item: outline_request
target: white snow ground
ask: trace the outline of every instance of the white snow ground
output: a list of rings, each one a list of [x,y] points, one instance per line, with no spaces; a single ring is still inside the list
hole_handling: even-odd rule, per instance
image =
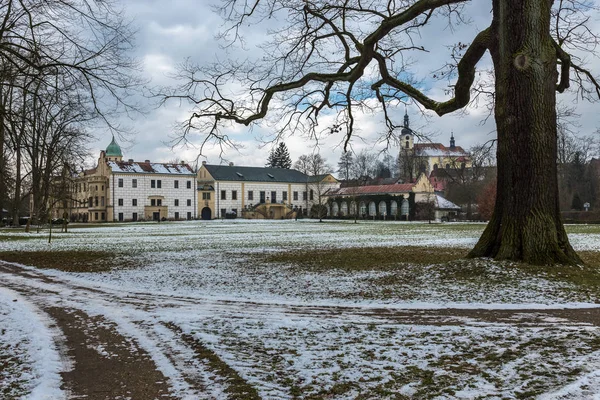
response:
[[[56,234],[54,242],[49,246],[43,233],[33,239],[0,242],[0,250],[60,250],[83,249],[115,251],[141,263],[142,268],[127,268],[101,273],[68,273],[23,267],[29,276],[2,274],[0,294],[0,328],[6,322],[8,343],[22,350],[9,350],[23,374],[37,369],[37,377],[27,378],[25,386],[33,394],[40,383],[58,391],[57,374],[64,367],[57,358],[27,359],[39,344],[51,341],[54,333],[40,328],[39,338],[22,338],[27,326],[44,320],[24,301],[12,302],[14,290],[34,288],[37,294],[31,299],[49,305],[80,309],[93,316],[98,315],[114,322],[122,335],[135,339],[149,354],[170,383],[174,394],[182,398],[226,398],[227,381],[194,357],[193,351],[162,323],[173,323],[220,357],[266,399],[292,398],[294,394],[333,394],[335,398],[354,398],[360,394],[370,398],[385,398],[397,391],[414,398],[512,398],[530,393],[545,399],[591,398],[600,392],[600,328],[543,314],[547,308],[578,308],[596,306],[597,298],[582,297],[565,285],[541,278],[525,278],[490,261],[488,267],[498,290],[490,291],[478,281],[470,285],[457,285],[439,278],[435,266],[427,267],[417,287],[399,287],[397,291],[412,290],[412,295],[381,295],[375,282],[390,271],[345,272],[333,271],[316,273],[282,265],[259,265],[248,255],[284,249],[414,245],[472,247],[482,229],[478,226],[383,223],[318,223],[286,221],[215,221],[155,224],[127,224],[73,230],[67,234]],[[425,321],[401,315],[404,310],[450,309],[528,309],[528,315],[510,320],[492,321],[441,314]],[[573,245],[578,249],[600,249],[600,234],[580,233],[571,235]],[[188,385],[188,377],[210,383],[202,393]],[[360,293],[372,293],[367,299]]]
[[[67,398],[60,388],[61,380],[59,373],[68,370],[68,364],[61,360],[55,341],[61,337],[55,330],[50,328],[51,323],[41,311],[16,292],[0,286],[0,360],[4,366],[0,370],[0,393],[7,398],[15,398],[26,395],[26,399],[37,400],[57,400]]]

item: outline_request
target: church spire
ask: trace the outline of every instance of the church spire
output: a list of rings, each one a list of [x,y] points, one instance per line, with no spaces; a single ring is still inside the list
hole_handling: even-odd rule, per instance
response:
[[[451,132],[450,144],[450,148],[453,149],[455,148],[455,139],[453,135],[453,132]]]
[[[404,128],[409,128],[409,117],[407,113],[407,111],[405,108],[404,124]]]

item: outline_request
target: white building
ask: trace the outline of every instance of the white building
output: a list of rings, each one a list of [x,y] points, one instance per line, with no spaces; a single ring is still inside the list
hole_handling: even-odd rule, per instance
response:
[[[121,149],[113,138],[106,151],[101,151],[96,168],[81,172],[72,183],[72,197],[68,209],[57,210],[57,216],[62,216],[65,210],[72,221],[126,221],[170,219],[174,220],[193,219],[197,218],[196,175],[188,164],[153,163],[148,160],[137,162],[133,160],[123,161]]]
[[[314,205],[319,204],[325,205],[326,200],[324,195],[328,190],[338,188],[340,183],[330,174],[315,176],[309,176],[299,171],[291,169],[259,167],[246,167],[230,165],[212,165],[204,163],[198,172],[198,209],[202,219],[226,218],[231,217],[258,218],[290,218],[298,214],[306,215]]]

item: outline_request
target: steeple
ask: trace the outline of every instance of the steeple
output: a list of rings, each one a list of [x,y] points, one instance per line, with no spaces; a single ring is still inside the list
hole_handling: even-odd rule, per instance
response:
[[[455,147],[455,140],[453,135],[453,131],[451,134],[450,143],[450,149],[454,149]]]
[[[405,108],[404,123],[403,127],[401,131],[400,142],[402,143],[401,148],[405,150],[412,150],[414,142],[413,132],[409,126],[409,117]]]

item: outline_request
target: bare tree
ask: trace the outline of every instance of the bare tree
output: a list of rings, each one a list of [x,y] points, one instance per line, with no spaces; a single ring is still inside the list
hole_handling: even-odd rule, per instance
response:
[[[338,116],[329,132],[341,134],[345,149],[355,129],[355,113],[377,107],[382,110],[389,134],[393,135],[398,125],[392,118],[391,108],[409,99],[441,116],[462,109],[471,102],[471,89],[476,87],[477,65],[487,51],[491,56],[495,82],[493,96],[498,142],[497,200],[492,218],[470,256],[517,260],[540,264],[553,263],[576,264],[582,262],[570,245],[559,215],[556,159],[557,155],[556,92],[564,93],[574,81],[578,96],[587,99],[600,98],[600,83],[576,55],[595,50],[599,39],[586,24],[594,4],[586,0],[562,0],[555,2],[535,0],[491,0],[492,20],[489,26],[478,33],[469,44],[457,43],[446,70],[455,81],[445,102],[432,99],[407,77],[411,52],[425,50],[419,36],[421,28],[435,19],[443,18],[452,23],[468,17],[470,2],[466,0],[413,0],[384,2],[355,0],[333,1],[224,0],[221,12],[232,26],[223,36],[234,41],[241,38],[240,30],[248,24],[269,17],[285,16],[285,25],[273,32],[271,41],[264,43],[265,55],[256,61],[236,62],[199,69],[192,65],[185,65],[180,77],[187,77],[183,93],[176,91],[166,95],[192,100],[196,108],[186,127],[205,132],[207,140],[224,140],[222,127],[231,122],[252,125],[269,114],[280,120],[284,130],[295,131],[301,124],[310,135],[316,134],[319,117],[327,109],[334,109]],[[240,95],[230,91],[233,81],[249,90]]]
[[[77,153],[82,142],[73,143],[74,133],[82,133],[83,124],[93,119],[118,132],[124,132],[115,117],[138,110],[133,95],[140,86],[137,62],[129,56],[133,47],[133,31],[113,0],[2,0],[0,4],[0,138],[0,192],[5,192],[6,173],[13,170],[14,184],[13,204],[19,203],[22,192],[22,180],[29,178],[28,174],[43,174],[32,177],[36,190],[48,182],[48,172],[60,158],[54,147],[68,145],[73,154]],[[3,205],[4,197],[0,197],[0,209]],[[46,169],[42,173],[40,168],[44,163]],[[54,139],[48,139],[50,130]],[[26,167],[30,172],[21,174]],[[19,212],[13,207],[15,216]]]

